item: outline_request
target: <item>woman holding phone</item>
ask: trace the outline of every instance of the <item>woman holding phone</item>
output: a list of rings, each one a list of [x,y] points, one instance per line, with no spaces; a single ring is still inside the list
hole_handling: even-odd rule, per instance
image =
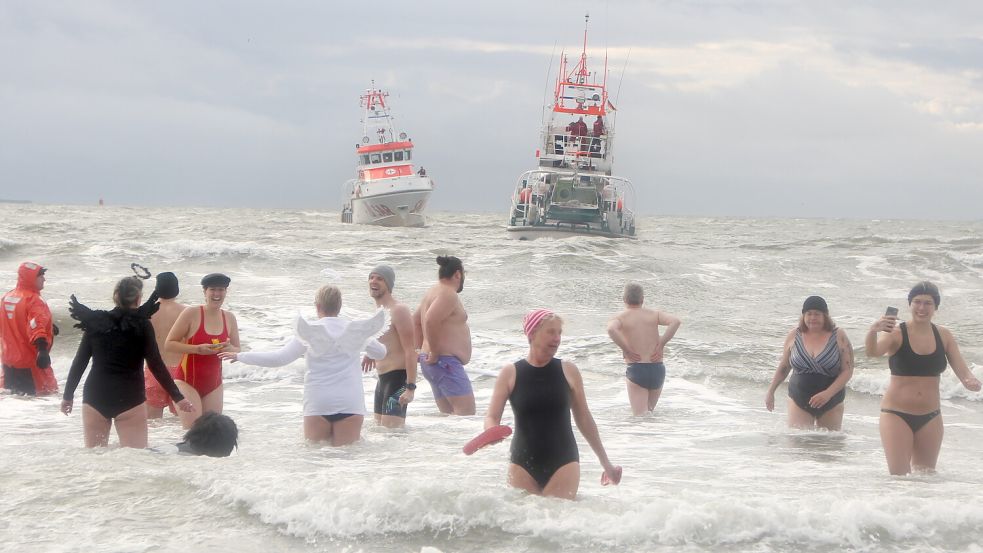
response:
[[[792,371],[788,387],[788,426],[796,428],[821,428],[834,431],[840,430],[844,411],[845,387],[853,373],[853,353],[852,346],[844,331],[837,328],[830,317],[826,301],[821,296],[810,296],[804,302],[799,323],[786,337],[781,359],[765,398],[766,408],[771,412],[774,408],[774,395],[778,387]]]
[[[947,329],[931,322],[942,300],[938,287],[930,282],[924,281],[915,285],[907,295],[912,317],[908,321],[897,324],[896,309],[893,315],[890,310],[870,327],[865,341],[867,357],[889,356],[891,377],[881,405],[880,432],[889,470],[892,475],[909,474],[913,469],[935,470],[943,435],[943,424],[940,408],[940,376],[949,364],[964,387],[972,391],[980,391],[981,383],[970,371],[951,332]]]

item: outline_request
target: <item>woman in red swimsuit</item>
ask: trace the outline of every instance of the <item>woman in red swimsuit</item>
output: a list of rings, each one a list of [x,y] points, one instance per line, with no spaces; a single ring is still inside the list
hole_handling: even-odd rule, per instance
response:
[[[213,411],[221,414],[223,407],[222,360],[216,355],[220,352],[240,352],[239,335],[235,316],[222,308],[231,279],[224,274],[213,273],[203,277],[201,282],[206,304],[196,307],[189,307],[180,314],[169,332],[165,346],[168,352],[181,353],[183,357],[179,366],[173,369],[173,377],[179,388],[195,407],[193,412],[179,414],[184,428],[189,428],[202,413]]]

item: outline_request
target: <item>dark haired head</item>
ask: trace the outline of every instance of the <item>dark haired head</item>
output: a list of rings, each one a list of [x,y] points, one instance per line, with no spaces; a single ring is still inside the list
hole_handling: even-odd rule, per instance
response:
[[[939,308],[941,299],[939,290],[936,285],[928,281],[923,281],[916,284],[910,291],[908,295],[908,303],[910,305],[914,297],[921,295],[928,295],[932,297],[935,303],[935,307]]]
[[[179,284],[176,275],[172,272],[161,272],[156,277],[156,285],[155,289],[161,299],[174,299],[179,293]]]
[[[802,308],[802,313],[811,310],[815,310],[829,315],[829,308],[824,298],[815,295],[813,296],[809,296],[804,302]]]
[[[218,287],[223,288],[227,288],[231,281],[230,277],[221,273],[212,273],[204,276],[201,280],[201,284],[203,288]]]
[[[230,417],[210,410],[197,419],[184,437],[184,443],[195,455],[204,455],[212,457],[226,457],[230,455],[233,449],[237,447],[238,430],[236,424]]]
[[[459,258],[452,256],[439,256],[435,259],[440,267],[438,273],[439,279],[447,279],[452,278],[457,271],[461,271],[463,276],[463,266],[462,262]]]

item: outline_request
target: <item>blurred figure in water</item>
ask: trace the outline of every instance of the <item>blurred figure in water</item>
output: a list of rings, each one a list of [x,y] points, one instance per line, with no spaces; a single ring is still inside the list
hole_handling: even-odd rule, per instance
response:
[[[622,470],[609,461],[587,402],[580,371],[573,363],[554,358],[561,341],[562,320],[550,310],[540,309],[528,313],[524,320],[524,331],[529,342],[529,350],[526,358],[504,366],[496,380],[483,426],[486,430],[500,425],[506,401],[511,404],[514,416],[515,432],[512,439],[508,481],[512,486],[537,495],[574,499],[579,488],[580,476],[579,452],[571,425],[571,412],[578,428],[604,467],[604,481],[619,483]]]
[[[793,374],[788,384],[788,423],[790,427],[807,429],[818,428],[836,431],[840,430],[844,411],[845,387],[853,373],[853,348],[845,332],[837,328],[830,316],[826,301],[820,296],[810,296],[804,302],[798,326],[788,333],[783,347],[782,356],[765,398],[766,408],[770,411],[774,410],[774,394],[791,370]]]
[[[627,368],[626,373],[626,385],[633,415],[641,415],[654,410],[663,390],[666,370],[663,360],[666,346],[681,325],[681,321],[677,317],[661,311],[643,307],[644,293],[641,284],[630,282],[625,286],[623,300],[626,308],[611,320],[608,326],[608,335],[621,348]],[[659,326],[668,327],[660,336]]]
[[[909,292],[910,319],[897,325],[897,315],[885,314],[870,327],[865,340],[865,347],[868,358],[889,355],[890,380],[881,404],[880,433],[889,470],[892,475],[905,475],[914,469],[934,470],[939,456],[943,434],[943,422],[940,409],[940,376],[949,364],[966,389],[977,392],[981,390],[981,383],[970,371],[951,332],[946,328],[933,324],[932,320],[940,304],[940,292],[933,283],[925,281],[915,285]]]
[[[187,306],[180,303],[175,299],[179,293],[179,283],[177,277],[171,272],[163,272],[156,276],[155,292],[158,297],[159,310],[151,316],[151,322],[154,329],[157,345],[165,364],[169,369],[173,373],[179,369],[182,357],[180,353],[165,351],[166,339],[174,323]],[[171,405],[169,396],[147,367],[144,376],[146,385],[147,407],[147,417],[153,419],[162,417],[164,408]]]
[[[178,451],[185,454],[202,455],[213,457],[226,457],[230,455],[233,449],[237,449],[238,429],[234,421],[228,416],[214,412],[207,412],[200,416],[184,436],[183,441],[177,444]]]

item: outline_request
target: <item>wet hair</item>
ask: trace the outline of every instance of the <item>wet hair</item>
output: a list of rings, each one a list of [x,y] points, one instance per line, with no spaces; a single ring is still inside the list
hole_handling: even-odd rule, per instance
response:
[[[461,271],[463,274],[463,264],[461,260],[454,256],[438,256],[436,260],[439,266],[438,277],[441,279],[450,279],[457,271]]]
[[[230,455],[233,449],[237,448],[238,429],[235,423],[230,417],[210,410],[200,416],[184,436],[184,441],[195,454],[213,457],[226,457]]]
[[[137,307],[137,302],[142,292],[143,286],[143,281],[134,276],[122,278],[115,286],[113,295],[113,299],[116,306],[122,308],[132,308]]]
[[[330,285],[325,285],[318,290],[315,296],[315,302],[317,306],[322,312],[328,316],[336,316],[340,312],[342,304],[341,292],[336,286]]]
[[[940,292],[937,286],[931,282],[927,281],[923,281],[916,284],[910,291],[908,295],[908,300],[909,306],[916,295],[928,295],[932,297],[935,303],[935,307],[939,308],[941,299]]]
[[[642,305],[644,300],[644,293],[641,284],[634,282],[630,282],[625,285],[623,299],[627,305],[638,306]]]

